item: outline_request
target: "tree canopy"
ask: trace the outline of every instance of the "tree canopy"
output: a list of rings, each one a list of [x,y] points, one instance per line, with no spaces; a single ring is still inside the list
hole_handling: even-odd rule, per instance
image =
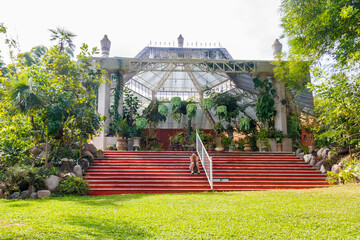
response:
[[[296,90],[304,89],[304,86],[310,86],[315,96],[315,111],[317,119],[320,124],[316,129],[316,137],[323,145],[333,143],[345,146],[356,145],[359,141],[359,132],[360,104],[358,100],[358,88],[360,81],[360,73],[358,69],[360,58],[360,2],[351,0],[339,0],[335,1],[321,0],[281,0],[281,18],[284,35],[289,39],[289,53],[281,55],[276,63],[275,76],[284,81],[287,86]],[[309,69],[311,70],[313,83],[306,85],[309,81]]]

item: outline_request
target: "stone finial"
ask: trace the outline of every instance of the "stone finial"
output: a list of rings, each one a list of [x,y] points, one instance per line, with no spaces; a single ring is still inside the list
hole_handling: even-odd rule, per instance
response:
[[[110,50],[111,42],[108,38],[107,35],[104,35],[104,38],[100,41],[101,43],[101,49],[103,57],[108,57],[109,55]]]
[[[181,48],[183,47],[184,39],[181,34],[180,34],[178,38],[177,37],[178,43],[178,47],[182,47]]]
[[[273,50],[273,55],[276,56],[277,54],[282,52],[282,44],[278,41],[280,40],[276,39],[272,46]]]

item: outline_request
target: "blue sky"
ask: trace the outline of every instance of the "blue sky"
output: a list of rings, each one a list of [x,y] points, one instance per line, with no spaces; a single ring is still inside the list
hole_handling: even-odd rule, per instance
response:
[[[22,52],[30,50],[32,46],[40,45],[51,46],[49,28],[63,27],[77,35],[74,41],[78,49],[83,42],[92,46],[100,46],[99,42],[106,33],[112,43],[110,56],[134,57],[140,50],[151,42],[174,42],[180,33],[184,36],[185,43],[221,43],[235,59],[244,59],[267,60],[272,59],[272,51],[271,46],[276,38],[281,36],[279,5],[281,0],[184,0],[180,1],[164,0],[120,0],[116,1],[110,0],[95,1],[71,0],[56,1],[36,0],[18,0],[6,1],[2,0],[0,11],[0,21],[7,26],[12,37],[17,38]],[[1,38],[0,47],[3,56],[6,55],[6,49]],[[280,40],[284,44],[286,40]]]

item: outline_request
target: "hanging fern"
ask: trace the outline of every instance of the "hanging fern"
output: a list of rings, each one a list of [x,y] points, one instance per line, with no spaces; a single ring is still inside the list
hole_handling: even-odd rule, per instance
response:
[[[171,116],[176,122],[180,123],[181,121],[181,110],[182,102],[180,97],[173,97],[171,100]]]
[[[275,103],[274,99],[276,92],[274,88],[273,89],[273,84],[267,79],[266,78],[263,82],[258,78],[254,78],[253,80],[255,88],[259,90],[259,96],[257,100],[256,109],[256,115],[259,121],[265,124],[265,123],[270,121],[276,116],[277,112],[275,108]]]
[[[209,109],[211,109],[212,105],[213,107],[213,102],[211,98],[204,98],[203,101],[203,108],[204,110]]]
[[[250,118],[247,117],[243,117],[239,119],[239,130],[241,131],[248,132],[250,129],[250,120],[251,122]]]
[[[171,111],[175,112],[176,110],[181,108],[181,98],[179,97],[175,97],[171,98]]]
[[[136,128],[139,129],[145,129],[147,126],[147,119],[142,117],[138,118],[136,120]]]
[[[190,118],[190,120],[195,118],[196,116],[197,107],[196,104],[188,104],[186,107],[186,112],[187,112],[186,114],[188,118],[189,120]]]
[[[168,117],[168,114],[169,110],[167,106],[163,104],[159,104],[158,107],[158,112],[162,115],[166,117],[167,115]]]
[[[227,114],[227,107],[225,106],[218,106],[216,109],[216,115],[221,119],[222,119],[226,118]]]

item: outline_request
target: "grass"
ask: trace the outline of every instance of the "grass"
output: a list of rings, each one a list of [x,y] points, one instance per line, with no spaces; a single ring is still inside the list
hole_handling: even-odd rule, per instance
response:
[[[360,185],[347,185],[320,189],[304,190],[283,190],[260,192],[195,193],[177,194],[136,194],[107,196],[65,197],[57,197],[52,199],[30,200],[0,200],[0,239],[360,239]]]

